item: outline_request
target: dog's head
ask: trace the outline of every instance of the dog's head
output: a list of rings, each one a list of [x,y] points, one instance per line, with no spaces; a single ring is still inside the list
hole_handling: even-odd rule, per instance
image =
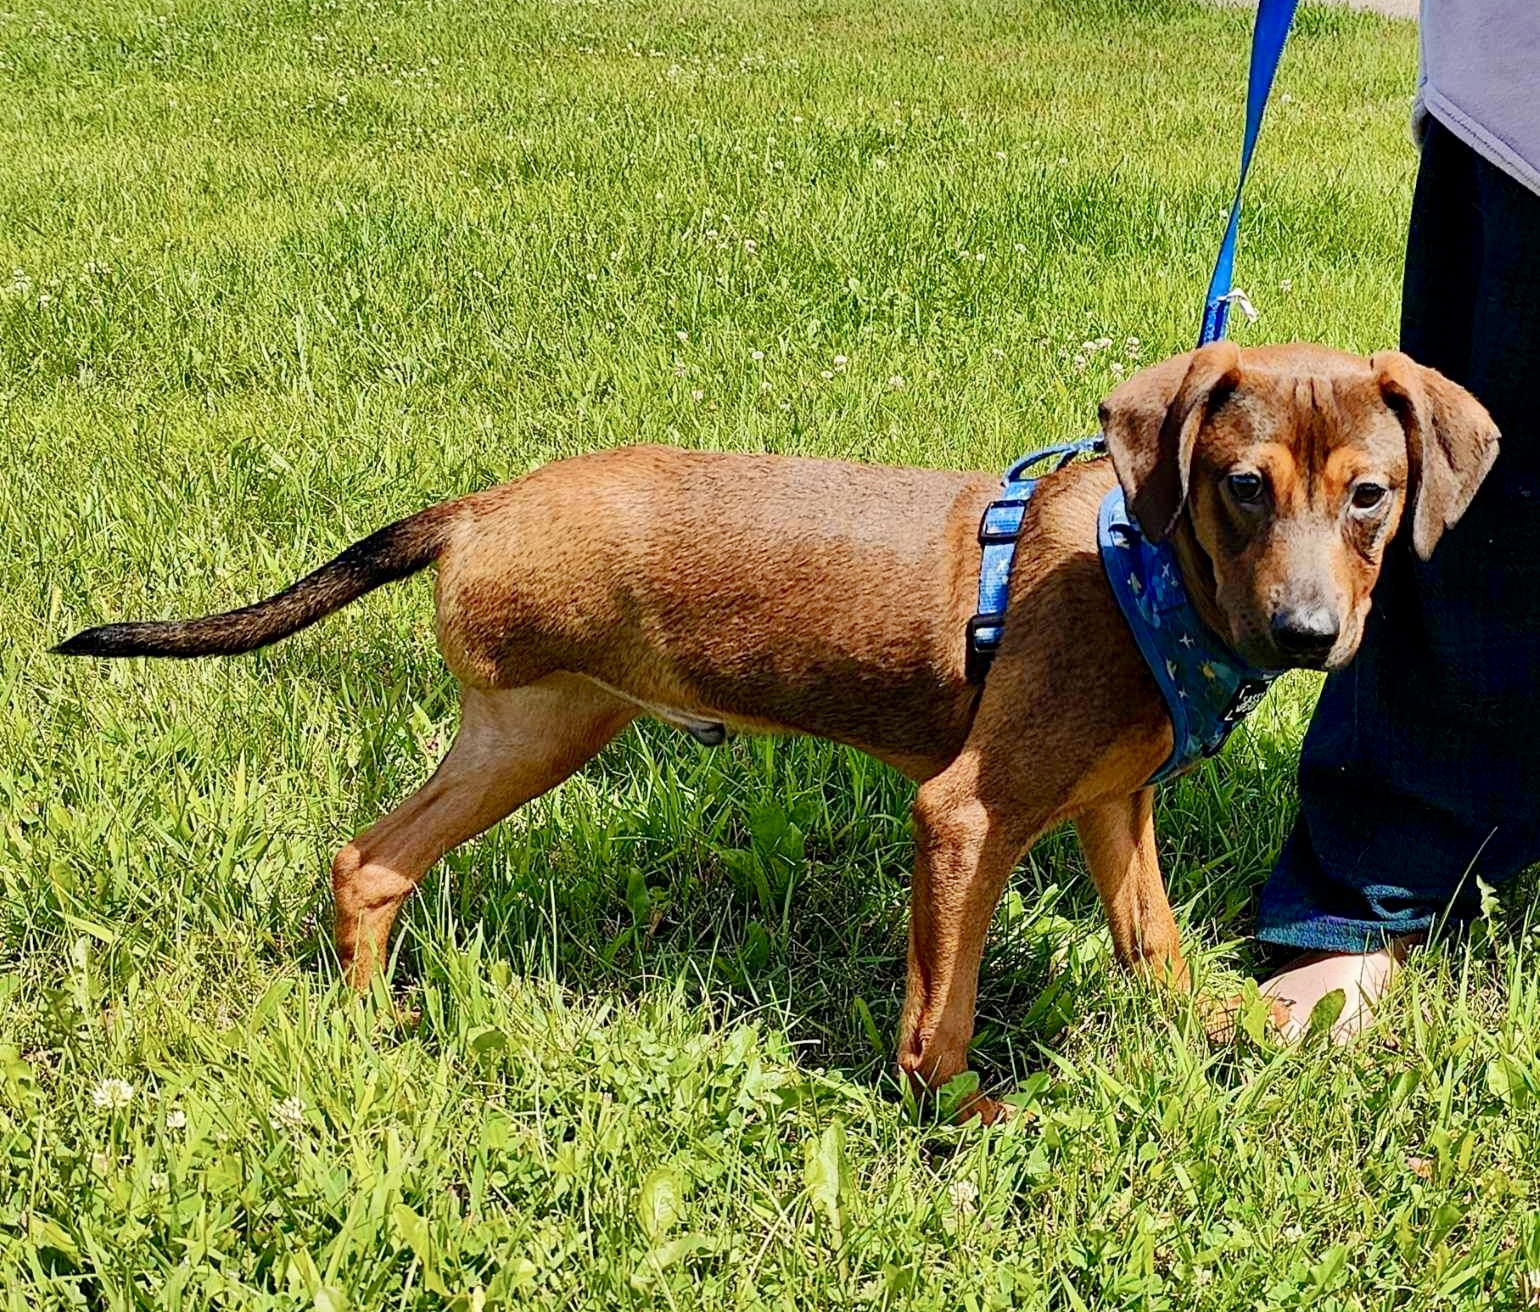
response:
[[[1188,583],[1210,591],[1227,631],[1219,632],[1243,658],[1262,668],[1340,668],[1356,652],[1385,549],[1405,519],[1417,555],[1426,560],[1442,534],[1465,510],[1497,454],[1498,432],[1484,407],[1463,388],[1396,351],[1365,358],[1304,345],[1240,349],[1223,340],[1143,369],[1111,393],[1101,407],[1102,428],[1131,513],[1150,540],[1160,541],[1185,522],[1213,577]]]

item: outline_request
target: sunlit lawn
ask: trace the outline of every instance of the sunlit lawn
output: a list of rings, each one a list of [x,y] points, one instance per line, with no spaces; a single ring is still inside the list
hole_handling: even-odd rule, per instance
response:
[[[1234,171],[1247,17],[1181,3],[642,5],[38,0],[0,17],[0,397],[0,619],[0,1288],[8,1308],[596,1307],[1515,1308],[1540,1253],[1535,1211],[1539,1007],[1523,900],[1417,961],[1375,1036],[1347,1053],[1208,1047],[1192,1017],[1108,969],[1103,923],[1069,836],[1044,841],[1007,895],[985,967],[976,1065],[991,1088],[1020,1090],[1028,1109],[1003,1129],[956,1129],[904,1101],[891,1074],[907,893],[909,785],[867,759],[817,743],[739,741],[712,753],[657,725],[628,734],[577,779],[448,860],[411,907],[390,997],[358,1006],[341,996],[327,942],[326,866],[334,849],[424,777],[454,721],[450,682],[433,652],[427,580],[386,591],[283,646],[229,663],[59,663],[43,649],[86,621],[218,609],[269,592],[382,522],[566,453],[641,440],[996,469],[1024,449],[1083,434],[1118,375],[1189,344]],[[1249,204],[1240,279],[1262,316],[1244,340],[1311,338],[1365,351],[1394,343],[1401,235],[1415,162],[1405,126],[1416,52],[1412,27],[1307,7],[1286,60]],[[1162,793],[1162,859],[1209,987],[1229,989],[1252,969],[1253,899],[1291,816],[1293,759],[1314,687],[1287,682],[1217,764]]]

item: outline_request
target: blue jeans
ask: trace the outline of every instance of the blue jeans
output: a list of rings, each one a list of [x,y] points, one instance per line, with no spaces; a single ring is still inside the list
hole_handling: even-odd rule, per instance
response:
[[[1402,304],[1402,350],[1468,388],[1486,404],[1503,434],[1497,463],[1463,519],[1441,539],[1429,563],[1418,562],[1404,540],[1393,545],[1378,583],[1360,654],[1346,670],[1328,678],[1305,739],[1299,774],[1299,818],[1261,895],[1258,938],[1277,944],[1348,952],[1376,946],[1387,937],[1423,931],[1444,915],[1468,919],[1479,905],[1475,878],[1496,884],[1540,858],[1540,750],[1528,735],[1540,733],[1540,199],[1434,122],[1425,138],[1409,233]]]

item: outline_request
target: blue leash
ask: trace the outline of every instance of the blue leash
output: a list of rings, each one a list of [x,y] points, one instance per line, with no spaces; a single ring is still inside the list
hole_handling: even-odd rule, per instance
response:
[[[1198,342],[1200,346],[1225,337],[1239,228],[1242,196],[1268,98],[1297,5],[1297,0],[1260,0],[1253,34],[1240,169],[1226,227],[1207,292]]]
[[[978,535],[982,548],[977,611],[967,626],[966,673],[970,682],[982,683],[1002,636],[1014,554],[1029,502],[1040,475],[1028,475],[1028,470],[1053,459],[1057,471],[1080,456],[1106,454],[1105,439],[1098,437],[1034,452],[1013,464],[1004,477],[1002,495],[989,505],[982,516]],[[1229,310],[1242,196],[1266,106],[1298,0],[1260,0],[1253,33],[1240,170],[1225,230],[1207,292],[1198,344],[1203,345],[1224,337]]]

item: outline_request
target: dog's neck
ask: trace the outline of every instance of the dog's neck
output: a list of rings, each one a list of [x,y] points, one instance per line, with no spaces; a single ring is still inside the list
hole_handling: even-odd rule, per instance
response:
[[[1183,512],[1170,540],[1190,603],[1204,624],[1226,647],[1230,648],[1229,629],[1216,600],[1216,583],[1211,559],[1198,541],[1189,517]]]

